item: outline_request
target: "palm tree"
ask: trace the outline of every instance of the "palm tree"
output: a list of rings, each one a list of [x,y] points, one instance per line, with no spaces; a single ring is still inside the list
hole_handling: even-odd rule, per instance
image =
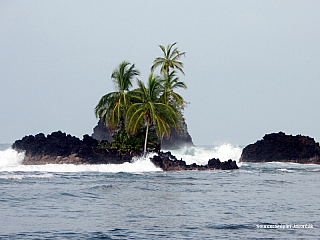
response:
[[[138,80],[138,84],[139,88],[134,91],[135,97],[134,103],[130,106],[127,112],[127,133],[134,135],[142,127],[140,126],[146,125],[146,133],[144,147],[144,154],[146,154],[147,143],[149,127],[152,123],[155,125],[157,134],[161,139],[165,133],[168,137],[170,133],[170,125],[176,127],[177,123],[177,111],[173,107],[159,101],[159,97],[161,93],[160,77],[154,76],[152,72],[149,76],[147,88],[142,81]]]
[[[184,71],[182,70],[183,66],[183,62],[178,61],[182,55],[185,55],[185,52],[179,52],[178,48],[171,49],[178,43],[176,42],[168,45],[166,49],[163,45],[159,45],[164,55],[164,57],[159,57],[155,59],[152,67],[151,68],[152,73],[156,67],[161,66],[160,72],[169,74],[169,70],[170,68],[177,69],[182,73],[184,74]]]
[[[125,114],[130,102],[130,94],[129,90],[132,85],[132,81],[133,77],[137,76],[141,73],[136,69],[133,63],[130,67],[130,62],[123,61],[113,72],[111,76],[112,80],[114,83],[116,91],[107,94],[102,97],[99,102],[95,108],[95,113],[96,117],[100,117],[104,119],[105,125],[110,127],[110,129],[115,129],[116,126],[120,124],[121,121],[124,121]]]
[[[181,81],[179,81],[179,79],[176,75],[176,71],[172,71],[169,75],[166,73],[164,73],[164,76],[162,80],[160,80],[162,90],[162,94],[160,98],[163,103],[168,104],[173,103],[178,106],[179,106],[183,105],[184,101],[183,97],[174,91],[174,89],[180,88],[187,89],[187,87],[185,83]]]

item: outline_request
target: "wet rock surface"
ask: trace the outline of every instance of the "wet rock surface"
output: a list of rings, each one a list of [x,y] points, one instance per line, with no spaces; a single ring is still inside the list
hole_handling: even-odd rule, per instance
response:
[[[126,153],[120,152],[115,149],[99,148],[99,141],[87,135],[84,135],[83,140],[65,133],[58,131],[45,136],[42,132],[34,136],[32,135],[26,136],[21,139],[14,142],[12,148],[20,152],[25,152],[25,157],[22,164],[29,165],[60,164],[120,164],[131,161],[134,156],[142,156],[142,151],[137,151],[132,153],[124,152]],[[169,152],[158,152],[158,155],[151,158],[151,162],[165,171],[190,170],[208,170],[219,169],[223,170],[238,169],[238,167],[235,161],[230,160],[226,162],[222,162],[218,159],[210,159],[207,165],[199,165],[195,164],[187,165],[185,161],[179,160]]]
[[[219,159],[215,159],[215,158],[209,160],[207,165],[198,165],[195,163],[188,165],[187,165],[185,161],[176,159],[177,158],[170,153],[172,152],[160,152],[159,154],[151,158],[150,159],[152,163],[161,168],[165,171],[171,171],[192,170],[229,170],[238,169],[238,167],[235,161],[229,160],[225,162],[221,162]]]
[[[88,135],[84,135],[83,140],[73,136],[58,131],[46,136],[42,133],[35,135],[26,136],[20,140],[15,141],[12,148],[20,152],[25,151],[25,156],[23,164],[30,165],[53,164],[60,164],[64,163],[73,164],[120,164],[126,162],[130,162],[133,156],[137,155],[137,153],[133,154],[127,153],[121,153],[114,149],[106,149],[98,148],[98,141]]]

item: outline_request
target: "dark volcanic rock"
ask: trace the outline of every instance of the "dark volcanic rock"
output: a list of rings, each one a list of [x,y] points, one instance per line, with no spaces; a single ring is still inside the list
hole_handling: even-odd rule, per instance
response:
[[[194,146],[192,139],[190,135],[187,130],[182,131],[182,130],[178,128],[177,132],[174,128],[170,127],[170,131],[171,135],[168,137],[164,136],[161,147],[164,149],[171,150],[179,149],[180,148],[185,147]],[[185,127],[187,126],[185,122],[183,122]]]
[[[50,163],[55,164],[63,163],[82,164],[96,164],[119,163],[130,162],[133,156],[128,153],[120,153],[116,150],[112,149],[104,149],[98,148],[98,141],[88,135],[84,135],[83,140],[70,135],[57,131],[59,132],[54,132],[46,137],[42,132],[34,136],[26,136],[20,140],[15,141],[12,148],[20,152],[25,151],[25,156],[23,164],[32,165],[46,164]]]
[[[187,125],[184,120],[181,120],[177,130],[177,132],[174,128],[170,127],[171,135],[170,137],[164,137],[162,141],[162,148],[165,149],[169,150],[178,149],[185,146],[194,146],[192,139],[187,129]],[[92,137],[100,141],[103,140],[107,140],[108,142],[112,142],[112,133],[105,125],[102,119],[100,119],[96,127],[94,127]]]
[[[238,167],[235,161],[229,160],[226,162],[220,162],[220,160],[214,158],[209,160],[207,165],[198,165],[194,163],[190,165],[187,165],[185,161],[181,160],[177,160],[176,157],[171,154],[171,152],[161,152],[156,156],[150,158],[151,162],[165,171],[171,171],[192,170],[227,170],[238,169]]]
[[[105,140],[109,142],[111,142],[113,141],[112,136],[112,132],[105,126],[104,121],[100,118],[97,125],[94,127],[92,137],[95,139],[100,141]]]
[[[99,148],[99,141],[87,135],[84,135],[83,140],[73,136],[58,131],[46,136],[42,133],[32,136],[26,136],[20,140],[15,141],[12,148],[20,152],[25,152],[25,157],[22,164],[29,165],[58,164],[121,164],[125,162],[131,162],[133,156],[142,155],[142,152],[128,153],[119,152],[115,149],[111,149]],[[158,167],[159,167],[165,171],[188,170],[204,170],[219,169],[223,170],[234,169],[238,169],[235,161],[230,160],[226,162],[222,162],[218,159],[213,159],[209,160],[207,165],[204,166],[195,164],[187,165],[185,161],[176,159],[170,152],[165,153],[161,152],[150,160]]]
[[[228,161],[222,162],[218,159],[213,158],[208,161],[208,168],[211,169],[218,169],[225,170],[238,169],[238,167],[236,163],[236,161],[232,161],[230,158]]]
[[[243,150],[240,160],[242,162],[271,162],[275,161],[280,162],[290,162],[306,164],[320,164],[320,150],[319,143],[316,143],[314,139],[307,136],[296,135],[298,136],[287,135],[282,132],[277,133],[267,134],[262,139],[253,144],[246,146]]]

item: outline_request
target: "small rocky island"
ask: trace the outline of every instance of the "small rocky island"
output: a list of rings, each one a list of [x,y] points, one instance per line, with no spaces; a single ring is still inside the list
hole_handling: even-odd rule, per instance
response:
[[[155,59],[151,68],[147,84],[137,79],[138,88],[133,89],[133,79],[140,75],[140,71],[132,64],[124,60],[114,70],[110,76],[116,90],[103,95],[94,109],[95,116],[100,119],[91,137],[85,134],[83,140],[59,131],[46,136],[42,133],[32,136],[26,136],[20,140],[15,141],[12,148],[20,152],[25,152],[25,157],[22,163],[31,165],[39,164],[120,164],[132,161],[134,156],[145,156],[150,150],[157,154],[150,159],[155,165],[166,171],[183,170],[203,170],[218,169],[225,170],[238,168],[236,162],[231,160],[221,163],[219,159],[210,159],[206,166],[199,166],[194,163],[188,166],[185,161],[176,159],[170,152],[164,153],[160,151],[161,147],[168,150],[178,149],[182,146],[194,146],[186,124],[183,112],[188,103],[182,96],[174,91],[179,88],[187,89],[187,85],[177,77],[175,69],[184,74],[183,63],[177,60],[186,54],[179,50],[176,42],[165,47],[159,45],[164,55]],[[157,67],[161,67],[160,76],[154,75],[154,71]],[[175,64],[171,64],[173,58]]]
[[[108,141],[99,141],[93,138],[88,135],[84,135],[83,140],[65,133],[58,131],[45,136],[42,132],[36,135],[25,136],[20,140],[14,141],[12,148],[20,152],[25,152],[25,157],[22,164],[29,165],[58,164],[121,164],[127,162],[131,162],[133,157],[138,156],[142,156],[142,151],[135,151],[125,152],[112,148],[106,148]],[[235,161],[230,160],[226,162],[222,162],[218,159],[210,159],[207,165],[204,166],[195,164],[187,165],[185,161],[176,159],[170,152],[165,153],[157,151],[155,156],[149,160],[154,164],[165,171],[190,170],[210,170],[217,169],[224,170],[239,169]]]
[[[266,134],[263,139],[256,142],[245,147],[240,158],[240,162],[288,162],[306,164],[320,164],[320,150],[319,143],[312,138],[307,136],[297,135],[298,136],[287,135],[282,132],[276,133]]]

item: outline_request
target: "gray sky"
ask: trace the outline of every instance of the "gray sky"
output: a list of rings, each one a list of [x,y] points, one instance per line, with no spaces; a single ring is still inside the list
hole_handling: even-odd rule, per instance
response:
[[[59,130],[81,138],[86,133],[90,134],[97,121],[94,115],[94,108],[101,96],[114,89],[110,77],[113,70],[121,61],[126,60],[136,64],[141,73],[140,79],[146,81],[154,58],[162,55],[159,46],[177,42],[180,50],[187,52],[186,57],[182,59],[186,75],[179,78],[188,84],[188,90],[179,91],[190,104],[185,111],[189,131],[196,145],[226,143],[246,145],[262,138],[265,133],[282,131],[288,134],[299,134],[311,136],[320,142],[320,90],[320,1],[256,1],[172,0],[152,1],[148,0],[126,1],[23,1],[1,0],[0,8],[0,143],[10,143],[27,135],[42,132],[46,134]]]

